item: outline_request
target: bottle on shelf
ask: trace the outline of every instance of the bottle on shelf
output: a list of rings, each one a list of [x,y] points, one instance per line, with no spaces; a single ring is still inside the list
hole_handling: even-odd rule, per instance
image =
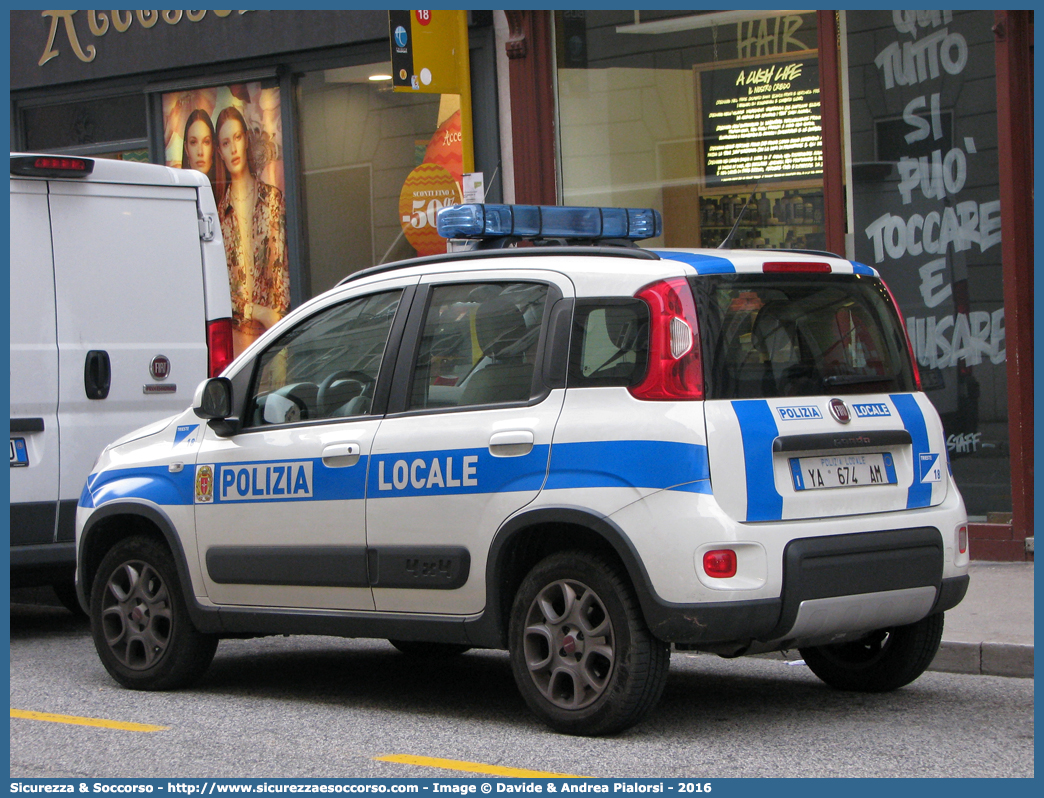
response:
[[[803,198],[796,190],[793,195],[792,202],[794,210],[793,213],[793,218],[794,224],[803,224],[805,221],[805,217],[804,208],[805,206]]]
[[[771,204],[766,193],[763,192],[757,202],[759,219],[759,223],[763,224],[769,221],[771,214]]]

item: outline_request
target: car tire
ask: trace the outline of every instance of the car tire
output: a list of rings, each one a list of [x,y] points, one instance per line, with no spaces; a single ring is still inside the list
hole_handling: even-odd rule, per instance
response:
[[[877,630],[856,641],[824,646],[799,648],[799,652],[813,673],[830,686],[843,690],[866,692],[887,692],[908,684],[920,676],[930,665],[940,646],[944,623],[944,613],[937,613],[912,624]]]
[[[524,579],[516,594],[510,616],[509,637],[510,660],[515,681],[530,709],[555,731],[573,735],[596,736],[616,734],[638,723],[657,704],[666,682],[670,659],[670,647],[650,634],[631,585],[619,568],[600,556],[584,552],[572,551],[553,554],[536,565]]]
[[[402,653],[411,657],[437,659],[448,658],[460,655],[470,650],[471,646],[464,644],[388,639],[389,643]]]
[[[166,546],[149,537],[133,537],[118,542],[103,558],[92,584],[90,611],[92,637],[101,660],[109,674],[124,687],[142,690],[167,690],[186,686],[201,678],[215,655],[218,637],[198,631],[191,622],[173,557]]]

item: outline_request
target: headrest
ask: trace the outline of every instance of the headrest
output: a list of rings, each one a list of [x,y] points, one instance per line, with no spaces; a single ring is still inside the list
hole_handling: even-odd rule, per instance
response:
[[[496,298],[483,303],[478,308],[475,318],[475,328],[479,345],[486,355],[494,358],[513,355],[522,355],[521,351],[508,351],[526,335],[527,328],[523,314],[512,301],[502,298]]]
[[[770,301],[761,308],[753,324],[752,337],[754,345],[766,353],[788,357],[792,355],[796,344],[794,320],[787,315],[794,310],[787,301]]]

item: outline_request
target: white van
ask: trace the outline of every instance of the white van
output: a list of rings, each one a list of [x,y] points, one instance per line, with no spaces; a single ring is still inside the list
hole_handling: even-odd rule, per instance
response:
[[[219,374],[232,359],[230,284],[211,185],[201,173],[155,165],[75,157],[11,154],[10,207],[10,531],[12,587],[52,584],[67,607],[77,607],[73,586],[75,509],[86,477],[104,446],[133,429],[183,410],[201,379]]]

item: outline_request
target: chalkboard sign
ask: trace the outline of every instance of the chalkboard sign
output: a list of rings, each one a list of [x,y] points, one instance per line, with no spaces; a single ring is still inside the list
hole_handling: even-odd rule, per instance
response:
[[[822,176],[822,143],[818,57],[780,59],[770,63],[710,69],[700,71],[699,82],[705,175],[708,186],[742,183],[788,181],[816,178]]]

